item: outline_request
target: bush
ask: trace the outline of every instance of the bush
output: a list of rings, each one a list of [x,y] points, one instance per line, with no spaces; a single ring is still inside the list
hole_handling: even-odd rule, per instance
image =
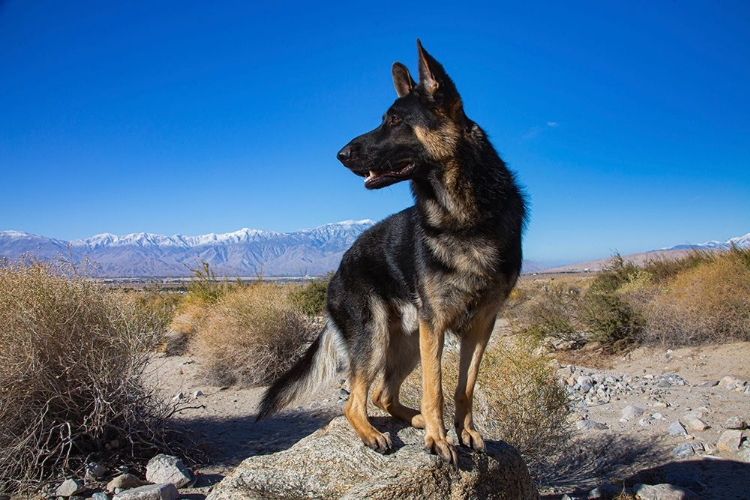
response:
[[[309,317],[321,316],[325,313],[327,292],[328,282],[330,281],[330,277],[325,280],[319,280],[313,281],[294,290],[290,295],[290,299],[294,305],[300,309],[303,313]]]
[[[646,308],[647,327],[645,340],[670,346],[739,340],[750,340],[750,250],[734,250],[714,256],[686,269],[670,280],[655,295]]]
[[[246,287],[236,288],[226,293],[207,311],[205,319],[195,334],[195,353],[204,360],[208,377],[219,384],[264,385],[273,381],[291,366],[312,334],[310,324],[304,314],[291,303],[288,287],[264,283],[257,283]]]
[[[605,349],[617,352],[626,349],[639,340],[644,327],[644,319],[640,311],[622,295],[615,292],[598,292],[590,290],[585,296],[583,316],[583,320],[593,340],[600,342]]]
[[[554,371],[545,358],[536,352],[536,345],[520,337],[495,340],[491,343],[486,352],[481,365],[474,398],[474,419],[478,428],[485,438],[505,441],[517,448],[527,461],[534,463],[544,460],[546,456],[556,450],[569,435],[566,419],[569,412],[568,399],[564,389],[558,382]],[[459,355],[456,349],[446,349],[443,358],[443,386],[445,393],[445,403],[444,416],[448,423],[453,417],[455,410],[452,394],[457,383]],[[403,389],[403,399],[409,406],[420,407],[421,374],[418,370],[406,380]]]
[[[143,385],[142,378],[150,350],[158,343],[164,328],[164,317],[140,308],[133,296],[109,290],[67,269],[53,268],[41,263],[7,264],[0,271],[0,490],[24,487],[70,471],[80,471],[86,459],[94,455],[106,460],[108,454],[120,454],[130,460],[151,456],[163,445],[164,425],[169,408]],[[115,439],[120,443],[117,448],[107,446]]]
[[[578,317],[581,301],[581,290],[578,286],[563,282],[551,282],[545,284],[533,293],[527,289],[516,288],[517,292],[511,296],[506,315],[513,323],[517,332],[529,335],[536,340],[540,340],[546,337],[552,337],[570,340],[578,337],[580,332],[580,322]]]

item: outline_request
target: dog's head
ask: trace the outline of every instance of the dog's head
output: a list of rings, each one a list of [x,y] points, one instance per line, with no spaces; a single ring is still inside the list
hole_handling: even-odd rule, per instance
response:
[[[398,98],[384,115],[381,124],[375,129],[354,139],[338,152],[337,158],[354,173],[365,178],[365,188],[378,189],[400,181],[428,175],[430,171],[438,168],[456,153],[460,132],[466,122],[461,99],[454,84],[439,62],[427,53],[417,39],[419,62],[419,83],[415,83],[405,65],[397,62],[392,66],[393,81]]]

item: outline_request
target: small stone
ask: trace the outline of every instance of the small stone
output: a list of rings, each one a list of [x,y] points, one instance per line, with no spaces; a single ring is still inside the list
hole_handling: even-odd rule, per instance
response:
[[[596,487],[588,493],[587,500],[607,500],[614,499],[623,494],[624,490],[622,486],[620,486],[609,484],[605,484]]]
[[[191,473],[180,459],[174,456],[159,454],[150,460],[147,465],[146,472],[146,477],[149,482],[157,484],[168,483],[174,484],[177,488],[181,488],[191,483],[194,479]]]
[[[647,417],[639,420],[638,423],[641,426],[648,426],[652,424],[653,418],[649,417]]]
[[[179,393],[175,395],[172,399],[173,402],[180,402],[185,399],[185,397],[184,393],[180,392]]]
[[[717,386],[720,382],[717,380],[709,380],[698,385],[697,387],[705,388],[709,388]]]
[[[90,463],[85,466],[85,479],[95,480],[99,479],[105,475],[107,471],[107,468],[100,464],[96,463]]]
[[[179,497],[179,493],[174,484],[167,483],[165,484],[160,484],[148,485],[122,491],[122,492],[114,496],[112,500],[177,500]]]
[[[675,447],[672,451],[673,456],[679,459],[689,458],[695,453],[695,449],[693,447],[691,443],[684,443]]]
[[[107,494],[102,492],[97,492],[92,495],[91,500],[109,500],[109,498]]]
[[[652,417],[656,420],[660,420],[664,419],[663,415],[659,412],[657,412],[652,415]]]
[[[579,430],[605,430],[609,428],[606,424],[597,422],[592,420],[580,420],[576,422],[576,428]]]
[[[109,482],[106,487],[107,491],[111,493],[113,492],[117,492],[118,489],[122,490],[126,490],[144,485],[146,483],[134,475],[128,473],[124,473],[116,477]]]
[[[196,399],[202,396],[203,396],[203,392],[199,390],[196,390],[193,395],[194,399]]]
[[[686,430],[679,421],[675,421],[669,425],[668,430],[669,435],[676,436],[686,436],[687,432]]]
[[[699,431],[703,431],[711,427],[700,418],[693,415],[687,415],[684,419],[687,426],[692,430]]]
[[[62,497],[70,497],[82,492],[85,488],[82,482],[72,478],[71,478],[64,481],[55,491],[55,496]]]
[[[637,418],[643,415],[644,411],[643,409],[632,405],[629,405],[623,408],[621,418],[625,420],[632,420]]]
[[[698,500],[699,496],[693,491],[688,488],[681,487],[668,484],[648,485],[640,484],[636,484],[633,489],[634,494],[641,500]]]
[[[731,418],[727,419],[724,425],[726,429],[741,430],[745,428],[747,424],[742,418],[736,416]]]
[[[742,430],[725,430],[721,435],[716,445],[718,450],[725,451],[736,451],[739,449],[742,437]]]

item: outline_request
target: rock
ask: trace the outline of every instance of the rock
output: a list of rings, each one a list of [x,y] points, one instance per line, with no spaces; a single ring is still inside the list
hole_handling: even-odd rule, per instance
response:
[[[128,473],[124,473],[116,477],[109,482],[106,487],[107,491],[111,493],[115,492],[116,489],[125,490],[142,486],[146,483],[134,475]]]
[[[624,488],[620,486],[609,484],[605,484],[596,487],[588,493],[587,500],[610,500],[614,499],[623,494]]]
[[[169,483],[164,484],[159,484],[147,485],[123,491],[115,495],[112,500],[177,500],[179,497],[179,493],[175,485]]]
[[[102,492],[97,492],[92,495],[91,500],[109,500],[109,498],[107,494]]]
[[[302,498],[383,499],[392,500],[418,498],[522,498],[539,499],[538,493],[525,464],[516,450],[502,442],[486,441],[487,453],[477,453],[462,447],[457,447],[458,467],[448,464],[438,457],[423,451],[424,431],[407,426],[391,418],[377,419],[376,427],[391,434],[396,450],[388,455],[381,455],[363,445],[344,417],[338,417],[327,426],[300,441],[290,449],[273,454],[248,458],[212,490],[207,500],[235,500],[259,498]]]
[[[669,484],[648,485],[642,484],[636,484],[633,489],[636,498],[643,500],[699,500],[698,495],[690,489]]]
[[[707,381],[700,384],[697,387],[705,388],[709,388],[717,386],[720,382],[717,380],[710,380],[712,381]]]
[[[734,416],[736,417],[732,417],[728,418],[723,426],[727,429],[738,430],[742,430],[747,426],[746,422],[742,418]]]
[[[679,421],[675,421],[669,425],[668,430],[669,435],[676,436],[686,436],[687,432],[686,430]]]
[[[181,488],[190,484],[194,479],[191,473],[180,459],[174,456],[159,454],[149,461],[146,468],[146,478],[149,482],[157,484],[169,483],[174,484],[176,488]]]
[[[745,448],[737,453],[737,457],[741,460],[745,462],[750,462],[750,448]]]
[[[718,450],[723,451],[737,451],[740,445],[742,437],[742,430],[725,430],[721,435],[716,445]]]
[[[81,481],[71,478],[64,481],[55,491],[55,496],[62,497],[70,497],[84,491],[85,487]]]
[[[703,431],[711,427],[700,418],[693,414],[689,414],[684,417],[685,424],[692,430],[699,431]]]
[[[672,451],[672,454],[675,458],[682,459],[691,457],[695,452],[694,446],[690,443],[682,443],[674,448]]]
[[[85,478],[92,480],[97,480],[104,476],[107,472],[107,468],[101,464],[95,463],[90,463],[85,465]]]
[[[604,430],[608,429],[607,424],[598,422],[591,420],[580,420],[576,422],[576,428],[579,430]]]
[[[202,391],[200,390],[196,390],[193,395],[193,398],[196,399],[204,395]]]
[[[622,414],[621,418],[625,420],[632,420],[637,418],[643,415],[644,411],[643,409],[632,405],[629,405],[622,409]]]

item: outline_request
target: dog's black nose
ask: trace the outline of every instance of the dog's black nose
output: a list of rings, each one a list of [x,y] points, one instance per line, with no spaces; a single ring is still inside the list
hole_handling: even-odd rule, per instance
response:
[[[337,157],[337,158],[340,162],[345,163],[351,156],[351,150],[350,146],[346,146],[338,152]]]
[[[340,150],[337,155],[337,159],[343,164],[346,165],[348,161],[352,160],[356,156],[356,152],[358,148],[356,144],[350,143]]]

